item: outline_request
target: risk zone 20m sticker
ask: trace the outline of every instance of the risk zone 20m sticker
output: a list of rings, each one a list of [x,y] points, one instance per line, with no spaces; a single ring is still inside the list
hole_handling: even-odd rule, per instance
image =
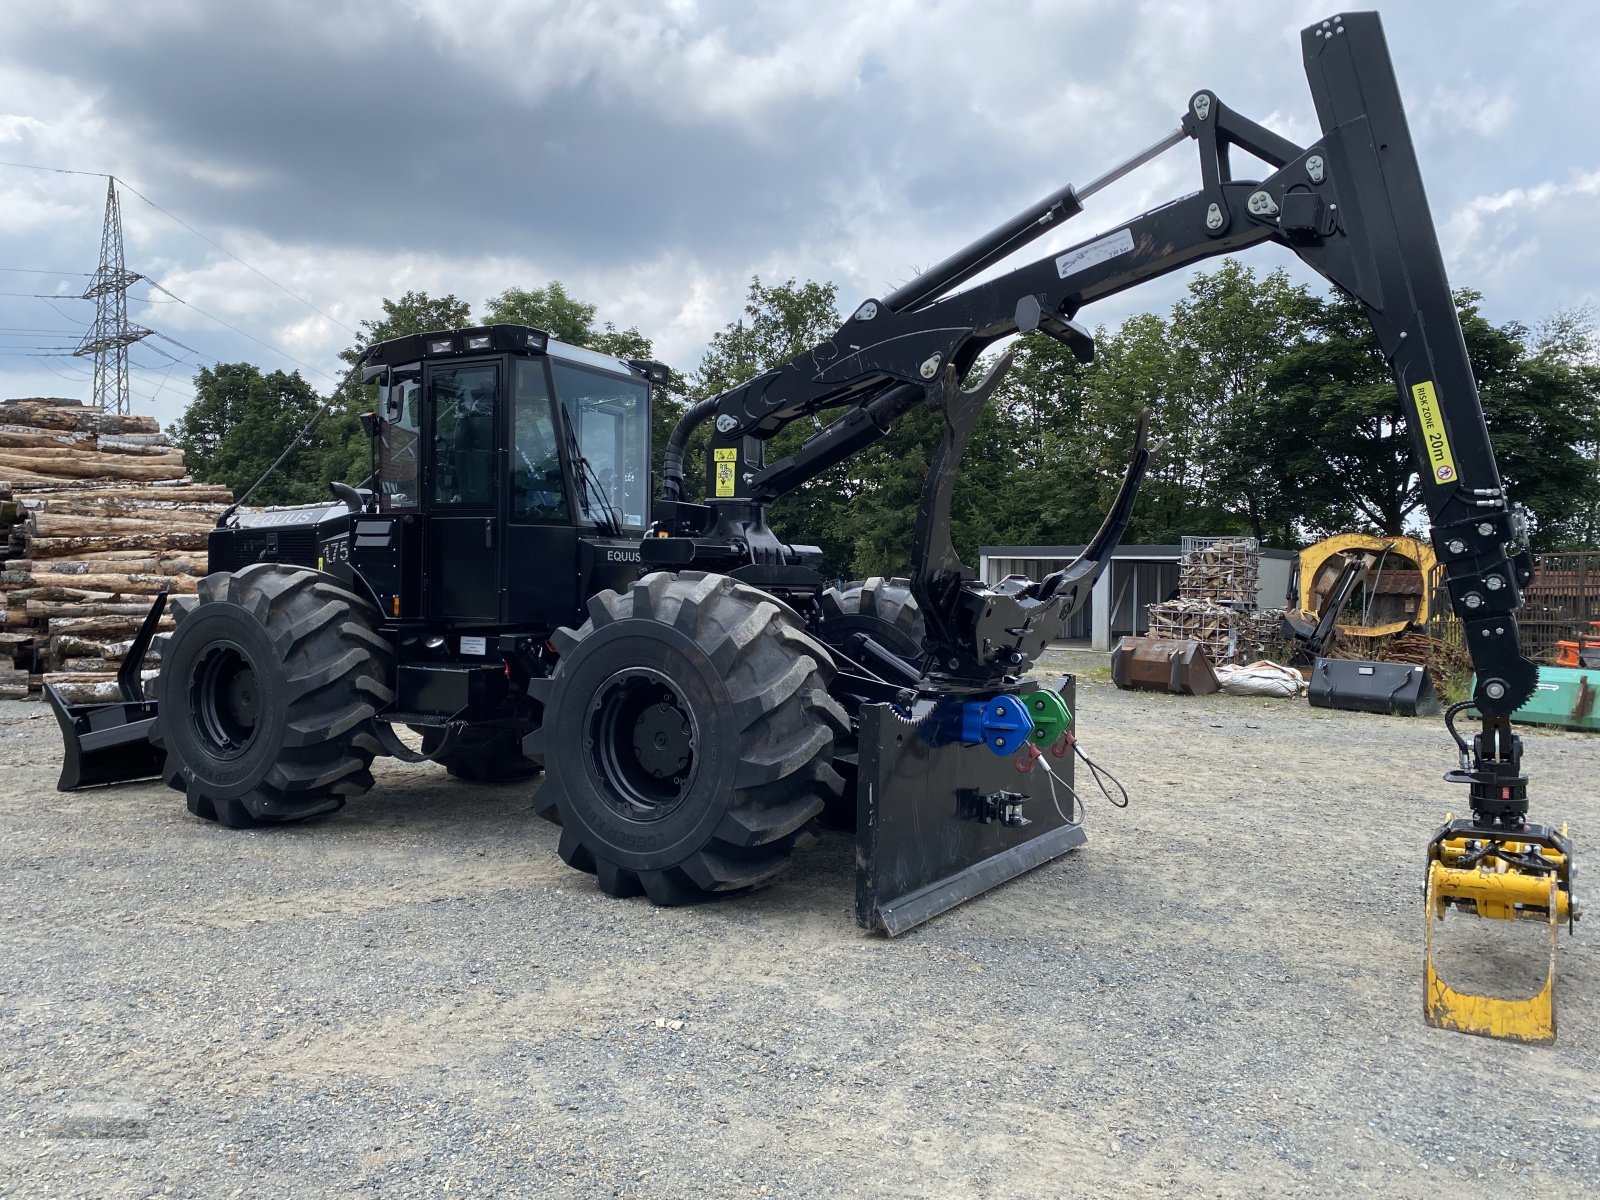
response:
[[[1432,382],[1424,381],[1414,385],[1411,389],[1432,478],[1438,485],[1457,481],[1457,470],[1445,425]]]

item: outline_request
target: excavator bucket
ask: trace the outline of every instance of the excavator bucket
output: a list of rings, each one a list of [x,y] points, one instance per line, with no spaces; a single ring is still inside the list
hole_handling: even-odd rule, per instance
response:
[[[1310,706],[1402,716],[1433,716],[1440,714],[1441,706],[1426,667],[1409,663],[1320,658],[1314,660],[1308,692]]]
[[[59,791],[157,777],[165,759],[162,751],[149,741],[157,710],[156,702],[145,698],[141,673],[144,657],[166,607],[166,592],[157,597],[129,649],[117,676],[118,700],[71,705],[51,683],[44,683],[45,697],[55,715],[63,735],[63,764],[57,787]]]
[[[1190,695],[1207,695],[1220,691],[1220,684],[1204,651],[1197,642],[1145,637],[1123,637],[1112,654],[1112,680],[1119,689],[1155,690]]]
[[[1535,825],[1511,835],[1476,828],[1471,821],[1450,821],[1430,844],[1425,907],[1424,1016],[1430,1026],[1495,1038],[1539,1044],[1551,1044],[1556,1038],[1555,987],[1557,932],[1563,920],[1570,926],[1579,914],[1571,893],[1571,849],[1565,835]],[[1440,978],[1434,955],[1434,926],[1451,910],[1485,919],[1542,921],[1549,930],[1548,963],[1542,988],[1529,998],[1503,998],[1457,990]]]
[[[1050,689],[1059,702],[1019,697],[1031,715],[964,735],[931,713],[907,717],[890,704],[861,705],[857,783],[857,921],[863,928],[897,935],[1067,852],[1087,841],[1076,810],[1070,744],[1075,680],[1065,676]]]

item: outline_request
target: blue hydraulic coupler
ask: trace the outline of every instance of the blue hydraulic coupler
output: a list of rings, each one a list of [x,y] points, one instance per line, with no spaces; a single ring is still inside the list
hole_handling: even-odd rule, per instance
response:
[[[1016,696],[1004,694],[982,701],[965,701],[947,700],[941,703],[936,725],[943,741],[958,741],[970,745],[983,744],[993,753],[999,756],[1012,755],[1023,749],[1034,729],[1034,723],[1025,704]]]

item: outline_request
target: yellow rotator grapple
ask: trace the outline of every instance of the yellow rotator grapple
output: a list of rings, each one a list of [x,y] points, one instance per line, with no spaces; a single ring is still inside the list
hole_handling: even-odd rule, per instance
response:
[[[1573,858],[1568,832],[1526,822],[1526,777],[1520,774],[1520,741],[1510,734],[1508,721],[1490,719],[1469,754],[1462,739],[1463,766],[1445,779],[1471,785],[1473,814],[1468,818],[1448,818],[1429,843],[1424,912],[1424,1014],[1428,1025],[1484,1036],[1547,1045],[1556,1038],[1555,982],[1557,934],[1564,921],[1570,932],[1581,911],[1573,893]],[[1451,910],[1482,918],[1542,921],[1549,929],[1549,959],[1543,987],[1531,997],[1517,999],[1475,994],[1456,990],[1440,978],[1434,961],[1433,926]],[[1454,737],[1453,716],[1466,705],[1453,706],[1445,719]]]

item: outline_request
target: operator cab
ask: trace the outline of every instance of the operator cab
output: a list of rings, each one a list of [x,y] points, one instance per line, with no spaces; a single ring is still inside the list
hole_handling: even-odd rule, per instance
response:
[[[581,622],[585,597],[604,587],[624,587],[635,577],[650,506],[650,385],[667,380],[666,367],[644,360],[626,361],[553,340],[545,332],[523,326],[499,325],[402,337],[373,345],[362,357],[363,381],[378,384],[376,510],[353,516],[349,552],[352,567],[369,582],[388,619],[544,628]]]

